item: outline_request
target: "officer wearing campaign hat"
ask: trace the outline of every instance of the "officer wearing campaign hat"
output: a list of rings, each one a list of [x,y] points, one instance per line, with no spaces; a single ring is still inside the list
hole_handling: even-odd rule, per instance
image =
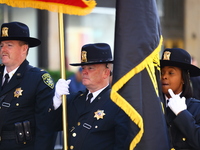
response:
[[[68,133],[68,145],[70,150],[109,150],[116,149],[123,150],[127,149],[130,143],[126,140],[128,136],[129,124],[129,118],[110,98],[110,88],[109,81],[111,69],[111,65],[113,62],[110,46],[106,43],[96,43],[92,44],[87,44],[82,47],[81,52],[81,63],[72,63],[69,65],[76,66],[82,66],[82,82],[86,89],[86,90],[78,92],[76,95],[71,96],[68,89],[70,82],[69,80],[59,79],[56,85],[54,100],[54,104],[55,108],[61,109],[60,104],[62,101],[60,96],[64,94],[68,95],[68,123],[69,132]]]
[[[2,64],[0,67],[0,119],[1,117],[0,126],[0,149],[10,149],[37,150],[54,150],[54,132],[50,128],[49,123],[52,121],[48,114],[53,107],[52,103],[52,99],[54,95],[54,83],[51,77],[47,72],[35,67],[30,66],[26,58],[28,51],[29,47],[34,47],[40,45],[40,40],[32,37],[30,37],[29,29],[27,25],[23,23],[19,22],[11,22],[7,23],[3,23],[1,26],[0,43],[0,53]]]
[[[186,150],[200,149],[200,117],[199,119],[200,113],[200,100],[194,99],[192,93],[192,89],[190,81],[191,76],[200,76],[200,69],[197,67],[191,64],[191,56],[186,50],[178,48],[164,49],[160,62],[161,66],[161,76],[162,90],[166,100],[166,107],[166,118],[168,125],[169,130],[172,143],[172,148],[180,150]]]

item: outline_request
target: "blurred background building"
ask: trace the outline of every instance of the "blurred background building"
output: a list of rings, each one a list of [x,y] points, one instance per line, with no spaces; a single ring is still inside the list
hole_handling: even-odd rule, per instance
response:
[[[68,70],[72,71],[76,71],[79,69],[76,67],[70,67],[67,63],[80,62],[80,50],[83,45],[88,43],[103,42],[109,43],[113,51],[114,34],[115,18],[115,1],[113,0],[107,2],[106,0],[97,0],[97,6],[89,15],[83,16],[70,15],[64,14],[64,27],[66,59],[66,66]],[[11,7],[0,3],[0,23],[6,22],[17,21],[23,22],[29,26],[31,36],[39,38],[43,43],[37,48],[31,48],[29,52],[28,59],[32,65],[40,67],[45,69],[56,70],[60,70],[59,38],[58,13],[52,12],[46,10],[42,10],[31,8],[23,8]]]
[[[64,14],[64,27],[66,58],[66,65],[67,69],[74,72],[79,68],[70,66],[67,64],[81,61],[80,60],[80,50],[83,44],[98,42],[104,42],[109,43],[113,51],[114,47],[115,14],[115,6],[116,0],[96,0],[97,5],[91,13],[85,16],[77,16]],[[46,10],[40,10],[32,8],[20,8],[12,7],[2,4],[0,6],[0,23],[14,21],[20,21],[26,23],[30,28],[31,36],[39,38],[43,43],[37,48],[31,49],[29,54],[28,59],[32,65],[51,70],[60,70],[59,38],[58,19],[58,14],[54,12],[50,12]],[[158,10],[161,22],[162,32],[164,39],[163,48],[178,47],[185,49],[199,61],[200,61],[200,41],[199,43],[200,37],[200,0],[157,0]]]
[[[83,45],[88,43],[105,42],[110,44],[112,50],[114,50],[115,15],[115,8],[116,0],[96,0],[97,5],[91,13],[85,16],[77,16],[64,14],[64,27],[66,59],[66,70],[73,72],[78,71],[79,67],[72,67],[68,65],[69,63],[80,62],[80,50]],[[23,8],[11,7],[0,3],[0,23],[15,21],[23,22],[29,26],[31,36],[39,38],[43,43],[37,48],[31,48],[29,52],[28,59],[31,65],[46,69],[53,71],[60,71],[59,35],[58,18],[58,13],[50,12],[46,10],[41,10],[30,8]],[[157,0],[158,10],[160,18],[162,33],[164,39],[163,48],[179,47],[187,50],[199,63],[200,61],[200,0]],[[58,138],[58,144],[62,140]]]

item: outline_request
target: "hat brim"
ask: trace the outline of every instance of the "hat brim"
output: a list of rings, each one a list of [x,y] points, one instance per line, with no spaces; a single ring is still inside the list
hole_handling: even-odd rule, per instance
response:
[[[30,37],[0,37],[0,41],[13,40],[25,41],[26,42],[29,44],[29,47],[33,47],[37,46],[41,44],[41,41],[38,39]]]
[[[113,63],[113,61],[106,61],[104,62],[84,62],[80,63],[70,64],[72,66],[80,66],[94,64],[98,64],[109,63]]]
[[[200,76],[200,69],[197,67],[191,64],[188,64],[175,61],[164,60],[160,60],[161,69],[162,68],[166,66],[173,66],[178,67],[182,69],[190,71],[189,72],[191,77]]]

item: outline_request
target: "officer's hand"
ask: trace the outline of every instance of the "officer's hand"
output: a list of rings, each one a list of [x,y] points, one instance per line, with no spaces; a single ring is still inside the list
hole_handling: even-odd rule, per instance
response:
[[[55,110],[56,109],[61,105],[62,101],[61,97],[62,95],[66,95],[70,94],[69,91],[69,85],[71,81],[72,80],[59,79],[56,84],[55,88],[55,92],[53,100]]]
[[[72,80],[59,79],[56,84],[55,91],[55,96],[59,99],[61,99],[61,95],[66,95],[70,94],[69,91],[69,85],[71,81]]]
[[[171,97],[169,100],[168,105],[173,112],[177,115],[182,111],[187,109],[187,106],[185,101],[186,101],[185,97],[180,98],[180,97],[179,95],[175,95],[171,89],[168,89],[168,91]]]

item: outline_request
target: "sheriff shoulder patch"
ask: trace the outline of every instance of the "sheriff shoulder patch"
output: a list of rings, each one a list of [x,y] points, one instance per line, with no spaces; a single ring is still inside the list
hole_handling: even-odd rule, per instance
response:
[[[49,87],[53,89],[54,87],[54,83],[51,77],[48,73],[46,73],[42,75],[43,80],[45,84],[49,86]]]

